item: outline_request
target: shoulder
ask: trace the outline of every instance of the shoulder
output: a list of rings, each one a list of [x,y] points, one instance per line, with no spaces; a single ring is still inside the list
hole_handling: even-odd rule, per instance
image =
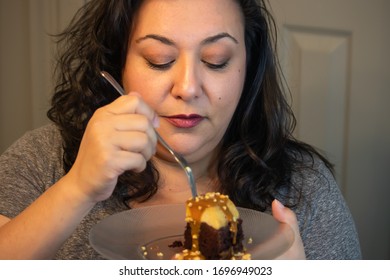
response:
[[[292,177],[295,184],[300,183],[304,183],[303,187],[304,186],[311,186],[310,189],[313,190],[313,187],[325,187],[323,186],[332,187],[338,187],[333,173],[328,163],[324,161],[325,160],[318,155],[313,153],[306,153],[299,156],[300,157],[295,156],[297,160],[297,162],[294,167]],[[308,189],[302,188],[302,191],[309,191]]]
[[[29,205],[64,174],[62,162],[62,143],[60,134],[58,130],[54,125],[50,124],[27,132],[4,152],[0,157],[0,177],[1,181],[0,188],[0,213],[8,217],[14,217]]]
[[[357,233],[352,216],[343,195],[342,190],[339,186],[333,174],[326,163],[317,154],[308,154],[301,157],[301,160],[294,171],[292,179],[293,188],[297,191],[290,197],[294,196],[295,207],[293,209],[297,216],[298,221],[307,256],[310,259],[351,259],[360,258],[360,248]]]
[[[52,149],[57,148],[62,146],[62,142],[60,133],[58,128],[53,124],[47,124],[47,125],[28,131],[20,138],[15,142],[6,150],[5,154],[10,153],[17,153],[18,151],[22,152],[25,156],[30,150],[39,151],[47,151]]]
[[[60,143],[61,141],[61,135],[59,130],[57,126],[56,126],[52,123],[40,127],[29,131],[28,130],[22,138],[33,139],[39,142]]]
[[[318,209],[323,205],[331,204],[336,201],[344,203],[342,193],[333,173],[326,162],[319,156],[313,153],[305,153],[303,154],[295,155],[296,159],[296,163],[294,166],[291,177],[290,199],[291,199],[290,203],[297,206],[297,211],[308,211],[308,209]]]
[[[62,174],[62,160],[63,152],[61,135],[59,129],[53,124],[49,124],[27,132],[15,142],[1,155],[0,160],[2,166],[2,170],[19,170],[18,173],[22,173],[24,174],[28,172],[37,174],[37,170],[41,174],[50,174],[51,177],[56,173],[56,178]]]

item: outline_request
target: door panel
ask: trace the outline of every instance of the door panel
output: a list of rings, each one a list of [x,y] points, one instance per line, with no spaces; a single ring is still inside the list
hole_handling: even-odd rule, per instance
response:
[[[346,156],[345,148],[348,86],[350,46],[350,33],[319,29],[307,29],[296,26],[283,26],[283,36],[286,44],[285,51],[285,74],[291,90],[293,102],[293,108],[298,124],[295,134],[297,138],[314,145],[319,149],[325,152],[330,159],[335,165],[337,179],[342,186]]]
[[[390,259],[390,204],[388,200],[390,194],[390,112],[388,108],[390,103],[390,57],[389,53],[390,47],[390,0],[326,0],[270,0],[272,12],[275,16],[279,31],[279,50],[281,61],[292,96],[292,105],[298,122],[295,134],[299,138],[325,151],[325,153],[336,166],[337,180],[347,201],[356,222],[361,242],[364,259]]]

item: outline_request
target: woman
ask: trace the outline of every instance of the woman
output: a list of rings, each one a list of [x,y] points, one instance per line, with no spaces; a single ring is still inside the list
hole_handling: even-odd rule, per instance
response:
[[[100,257],[88,244],[88,232],[95,223],[111,214],[131,208],[157,204],[182,202],[191,196],[185,174],[165,149],[156,142],[155,128],[170,145],[187,159],[194,172],[199,193],[218,191],[225,193],[239,206],[270,212],[280,221],[290,224],[295,234],[294,244],[281,258],[336,259],[360,258],[359,244],[352,218],[330,171],[330,164],[311,147],[292,139],[293,117],[283,95],[277,64],[271,40],[273,24],[263,1],[205,0],[192,1],[178,0],[113,1],[95,0],[87,3],[60,39],[65,49],[59,61],[59,80],[48,116],[55,123],[27,134],[2,155],[0,175],[1,181],[0,258],[30,258],[87,259]],[[120,97],[99,75],[100,70],[107,71],[123,84],[127,95]]]

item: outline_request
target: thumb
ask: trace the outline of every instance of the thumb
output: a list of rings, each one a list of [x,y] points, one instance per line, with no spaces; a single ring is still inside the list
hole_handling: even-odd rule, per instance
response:
[[[296,216],[294,212],[290,209],[284,206],[282,203],[275,199],[272,203],[272,214],[275,219],[281,223],[289,224],[294,233],[294,241],[290,249],[284,254],[279,257],[279,259],[305,259],[305,254],[302,240],[300,234],[299,228]]]
[[[272,214],[276,220],[277,220],[282,223],[286,223],[290,225],[296,223],[296,217],[294,213],[291,209],[285,207],[281,202],[276,199],[274,199],[274,200],[272,203]]]
[[[289,225],[293,230],[295,233],[299,233],[299,228],[296,216],[294,212],[290,209],[289,208],[284,206],[281,202],[276,199],[272,202],[272,214],[275,219],[281,223],[285,223]]]

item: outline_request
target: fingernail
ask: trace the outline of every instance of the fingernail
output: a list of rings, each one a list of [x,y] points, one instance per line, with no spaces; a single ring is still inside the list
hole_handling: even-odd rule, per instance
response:
[[[285,207],[279,200],[275,199],[274,200],[275,202],[277,207],[280,209],[284,209]]]
[[[152,122],[154,128],[158,128],[160,123],[159,124],[159,119],[158,115],[155,114],[155,115]]]

